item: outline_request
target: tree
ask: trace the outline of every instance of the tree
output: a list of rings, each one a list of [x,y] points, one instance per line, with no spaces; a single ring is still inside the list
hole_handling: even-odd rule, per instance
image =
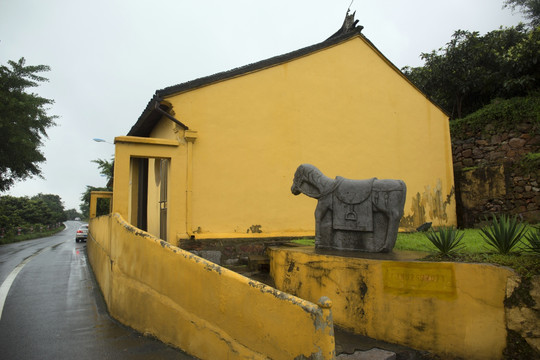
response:
[[[39,194],[31,198],[26,197],[0,196],[0,228],[10,231],[18,227],[29,227],[37,225],[53,225],[66,219],[63,208],[63,204],[59,195],[45,194]]]
[[[27,199],[22,210],[21,215],[22,218],[26,224],[51,224],[56,223],[54,215],[50,208],[48,207],[46,202],[41,199],[37,198],[38,199]]]
[[[82,194],[81,199],[82,203],[80,204],[80,208],[83,218],[88,219],[89,217],[90,202],[91,192],[94,191],[109,191],[109,188],[99,187],[95,187],[87,185],[86,187],[86,191]],[[99,199],[103,201],[98,201],[96,211],[98,216],[102,215],[109,214],[110,204],[110,199]]]
[[[113,178],[114,166],[114,157],[109,161],[102,159],[91,160],[98,165],[98,167],[100,174],[106,177],[107,181],[106,187],[96,187],[87,185],[84,193],[82,194],[80,208],[83,218],[88,218],[89,214],[90,196],[92,191],[112,191]],[[109,214],[110,200],[108,199],[99,199],[96,210],[98,216],[100,215]]]
[[[0,191],[6,191],[17,181],[33,176],[41,176],[41,170],[37,165],[46,160],[40,149],[43,137],[47,137],[46,130],[53,125],[56,117],[47,115],[47,106],[53,104],[53,100],[41,97],[34,93],[28,93],[28,88],[36,87],[40,83],[49,80],[36,74],[49,71],[49,67],[45,65],[25,66],[25,59],[21,58],[18,62],[8,61],[8,66],[0,65]]]
[[[31,200],[40,200],[44,202],[47,206],[51,213],[52,219],[52,223],[58,222],[62,222],[68,219],[64,211],[64,206],[60,196],[51,194],[45,194],[39,193],[39,194],[31,198]]]
[[[21,217],[22,210],[28,198],[22,198],[6,195],[8,196],[0,196],[0,228],[9,229],[24,223],[23,219]]]
[[[65,210],[65,215],[68,220],[74,220],[77,218],[82,218],[82,214],[80,214],[75,208],[71,209]]]
[[[424,66],[414,68],[406,67],[402,70],[410,80],[455,118],[461,118],[483,107],[496,98],[507,98],[525,95],[540,86],[540,66],[538,66],[540,50],[540,27],[528,30],[523,24],[516,27],[503,28],[490,32],[482,36],[477,32],[459,30],[454,33],[450,42],[444,47],[430,53],[424,53],[420,56],[425,62]]]
[[[509,7],[513,10],[520,7],[520,12],[522,12],[526,18],[530,20],[530,25],[535,27],[540,25],[540,0],[506,0],[503,7]]]
[[[109,161],[103,159],[99,159],[93,160],[91,161],[99,165],[98,166],[101,175],[105,176],[107,180],[107,184],[106,185],[108,191],[112,190],[112,186],[114,169],[114,158],[113,158]]]

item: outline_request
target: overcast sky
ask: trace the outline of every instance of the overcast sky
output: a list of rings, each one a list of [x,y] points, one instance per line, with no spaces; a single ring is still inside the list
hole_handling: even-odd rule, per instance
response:
[[[112,143],[115,136],[125,136],[141,114],[155,90],[258,61],[323,41],[339,29],[351,0],[229,0],[121,0],[0,0],[0,64],[25,57],[28,65],[48,64],[52,70],[44,75],[51,80],[33,91],[55,101],[48,114],[59,116],[56,127],[50,128],[42,149],[47,159],[41,166],[44,179],[35,178],[17,184],[7,193],[16,196],[32,196],[40,193],[60,195],[66,207],[79,209],[80,197],[86,185],[105,186],[105,178],[101,177],[92,159],[111,159],[115,147],[107,143],[95,143],[92,138],[102,138]],[[423,65],[418,55],[445,46],[455,30],[460,29],[485,33],[503,26],[513,26],[524,20],[520,14],[502,8],[503,0],[355,0],[351,7],[363,28],[363,32],[387,58],[398,67]]]

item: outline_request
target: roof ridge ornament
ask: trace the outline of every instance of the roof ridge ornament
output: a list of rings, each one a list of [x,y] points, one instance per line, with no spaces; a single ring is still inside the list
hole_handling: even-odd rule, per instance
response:
[[[346,15],[344,21],[340,29],[330,37],[327,40],[333,39],[339,36],[350,32],[356,30],[359,32],[363,29],[363,26],[359,25],[357,26],[359,20],[355,19],[355,15],[356,11],[354,11],[351,15],[350,12],[350,7],[348,7]],[[352,1],[351,4],[352,6]]]

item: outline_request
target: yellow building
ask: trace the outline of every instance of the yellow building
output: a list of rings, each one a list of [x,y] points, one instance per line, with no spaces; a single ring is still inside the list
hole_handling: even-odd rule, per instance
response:
[[[448,116],[411,83],[361,32],[361,27],[344,28],[330,38],[318,44],[228,71],[158,90],[126,137],[116,137],[113,210],[134,225],[174,244],[183,239],[243,238],[248,237],[276,238],[314,235],[314,214],[316,201],[305,196],[293,196],[290,190],[295,170],[301,163],[312,163],[329,177],[340,176],[357,179],[376,177],[404,180],[408,188],[402,229],[412,229],[430,220],[435,225],[456,225],[453,171]]]

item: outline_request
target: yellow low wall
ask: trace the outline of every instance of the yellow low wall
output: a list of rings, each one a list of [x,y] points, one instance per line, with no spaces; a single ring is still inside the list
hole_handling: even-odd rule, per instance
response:
[[[108,306],[110,314],[122,323],[146,334],[150,334],[201,359],[333,359],[335,355],[332,316],[328,301],[323,300],[319,306],[244,277],[158,239],[130,225],[117,214],[91,219],[87,246],[89,259]]]
[[[484,264],[478,264],[411,261],[388,261],[317,254],[313,248],[270,248],[271,272],[278,289],[308,300],[316,299],[323,295],[333,300],[332,310],[335,324],[369,337],[433,352],[445,356],[469,359],[501,359],[506,343],[506,327],[504,302],[508,278],[515,274],[510,269]]]

